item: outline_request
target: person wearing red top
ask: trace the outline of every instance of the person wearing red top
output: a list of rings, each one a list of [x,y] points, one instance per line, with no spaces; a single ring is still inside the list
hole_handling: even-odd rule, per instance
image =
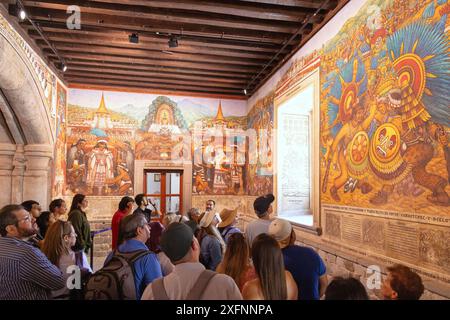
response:
[[[132,211],[134,201],[132,197],[124,196],[119,203],[119,206],[118,211],[115,212],[113,216],[111,224],[112,232],[112,250],[115,250],[120,243],[122,242],[120,238],[120,223],[123,218],[131,213]]]

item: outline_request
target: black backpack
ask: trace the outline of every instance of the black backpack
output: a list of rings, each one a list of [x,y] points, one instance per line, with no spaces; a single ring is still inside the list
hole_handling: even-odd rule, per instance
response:
[[[137,260],[151,252],[147,250],[140,250],[127,253],[121,253],[115,250],[111,259],[104,267],[96,272],[90,277],[85,289],[85,300],[136,300],[135,274],[134,264]]]

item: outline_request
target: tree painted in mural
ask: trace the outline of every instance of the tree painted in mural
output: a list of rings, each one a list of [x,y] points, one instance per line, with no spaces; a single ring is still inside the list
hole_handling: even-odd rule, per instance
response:
[[[339,34],[324,46],[321,62],[321,76],[322,80],[321,101],[322,200],[326,202],[393,209],[417,210],[437,214],[446,213],[442,208],[449,206],[450,154],[448,134],[450,125],[450,69],[449,20],[450,5],[446,0],[427,1],[369,1],[356,16],[346,23]]]

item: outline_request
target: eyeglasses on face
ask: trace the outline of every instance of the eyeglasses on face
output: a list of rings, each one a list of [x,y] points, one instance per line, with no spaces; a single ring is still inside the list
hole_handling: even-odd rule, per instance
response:
[[[29,214],[23,218],[18,220],[17,223],[21,222],[22,221],[30,220],[31,222],[31,214]]]

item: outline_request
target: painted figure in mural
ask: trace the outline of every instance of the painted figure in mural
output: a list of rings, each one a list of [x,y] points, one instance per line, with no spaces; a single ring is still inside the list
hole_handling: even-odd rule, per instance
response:
[[[383,82],[383,86],[388,88],[387,93],[379,97],[380,101],[387,105],[393,115],[388,121],[377,128],[372,138],[369,157],[372,171],[383,184],[381,189],[371,200],[371,204],[382,205],[388,202],[389,195],[398,184],[410,174],[415,183],[431,191],[425,198],[435,205],[450,206],[450,199],[445,189],[449,181],[449,177],[445,178],[427,167],[437,153],[443,154],[446,163],[447,175],[449,175],[449,141],[446,130],[450,125],[449,109],[450,99],[448,92],[450,85],[450,61],[448,57],[448,39],[443,31],[446,17],[442,17],[435,25],[425,24],[419,21],[398,30],[388,38],[386,42],[390,57],[390,63],[388,67],[395,76],[387,76]],[[426,9],[422,16],[429,16]]]
[[[377,129],[372,140],[370,151],[370,164],[375,175],[385,183],[379,192],[370,200],[372,204],[380,205],[387,203],[389,195],[398,184],[411,172],[415,183],[433,192],[426,197],[433,204],[445,206],[450,205],[449,197],[445,190],[448,180],[427,170],[425,166],[434,158],[435,147],[440,145],[443,149],[444,155],[447,162],[447,172],[449,165],[449,141],[443,126],[430,121],[431,117],[424,106],[417,98],[413,90],[408,82],[403,82],[400,88],[393,88],[384,98],[389,100],[389,105],[397,114]]]
[[[233,164],[231,164],[231,187],[232,193],[243,194],[244,194],[244,179],[243,174],[246,161],[245,160],[245,152],[241,152],[238,147],[239,146],[235,145],[234,150],[235,160]],[[238,187],[238,191],[236,193],[236,187]]]
[[[68,152],[67,159],[67,175],[68,183],[71,187],[74,192],[81,192],[81,189],[85,181],[86,171],[86,165],[85,163],[86,155],[85,151],[86,141],[85,139],[79,139],[76,144],[72,145]]]
[[[377,1],[365,8],[368,18],[357,18],[346,31],[331,41],[324,49],[324,55],[320,62],[323,82],[321,90],[321,105],[325,107],[321,117],[326,120],[321,124],[322,139],[321,146],[325,161],[325,171],[322,192],[326,192],[329,175],[335,177],[330,190],[331,198],[336,202],[340,200],[337,191],[342,184],[347,170],[349,178],[343,186],[345,191],[354,186],[356,176],[363,174],[377,187],[376,195],[361,200],[382,207],[396,194],[401,197],[394,198],[408,209],[412,202],[402,196],[420,197],[415,203],[423,209],[428,204],[450,206],[450,198],[446,189],[450,181],[449,129],[450,125],[450,96],[447,91],[450,86],[450,67],[448,33],[448,2],[436,0],[410,4],[406,1],[392,1],[383,6]],[[376,112],[363,119],[363,130],[356,132],[345,147],[342,130],[356,120],[352,112],[348,113],[349,119],[345,120],[345,106],[350,106],[352,110],[358,112],[351,104],[342,104],[352,84],[350,63],[354,59],[360,60],[365,69],[356,70],[357,80],[367,76],[367,85],[357,86],[356,96],[366,93],[370,107],[376,106]],[[330,170],[330,163],[339,164]],[[372,123],[367,125],[368,118],[373,118]]]
[[[113,157],[112,153],[108,149],[106,140],[99,140],[89,156],[88,163],[88,169],[86,182],[90,190],[90,193],[100,195],[104,193],[107,194],[108,192],[107,179],[114,179],[113,170]]]
[[[203,158],[204,167],[205,175],[206,182],[207,182],[210,190],[213,190],[214,186],[215,172],[215,152],[214,141],[215,141],[214,137],[211,137],[211,139],[204,149]]]
[[[117,189],[117,194],[122,195],[132,194],[132,182],[130,174],[126,164],[122,163],[117,166],[118,175],[112,179],[107,180],[107,183]]]
[[[131,142],[126,141],[124,142],[125,146],[125,156],[124,158],[126,166],[131,177],[135,176],[134,175],[134,156],[133,149],[130,143]]]
[[[339,168],[339,174],[333,181],[333,185],[330,189],[330,194],[335,201],[341,201],[337,191],[344,186],[344,192],[352,192],[358,187],[364,195],[371,191],[372,187],[367,181],[368,153],[369,138],[367,131],[376,113],[376,104],[371,104],[368,116],[366,113],[367,99],[366,95],[358,96],[359,87],[363,84],[364,77],[358,78],[358,58],[352,62],[351,77],[350,81],[347,84],[342,77],[339,84],[342,88],[342,96],[338,99],[334,99],[335,103],[339,108],[339,112],[336,119],[339,119],[342,125],[334,138],[329,151],[325,160],[327,166],[321,191],[325,193],[329,174],[330,166],[333,162],[335,169]],[[362,182],[358,181],[363,178]]]
[[[84,139],[79,139],[76,143],[75,145],[72,145],[68,153],[67,160],[67,167],[70,169],[74,168],[74,165],[80,167],[84,165],[85,151],[84,149],[86,145],[86,140]]]

